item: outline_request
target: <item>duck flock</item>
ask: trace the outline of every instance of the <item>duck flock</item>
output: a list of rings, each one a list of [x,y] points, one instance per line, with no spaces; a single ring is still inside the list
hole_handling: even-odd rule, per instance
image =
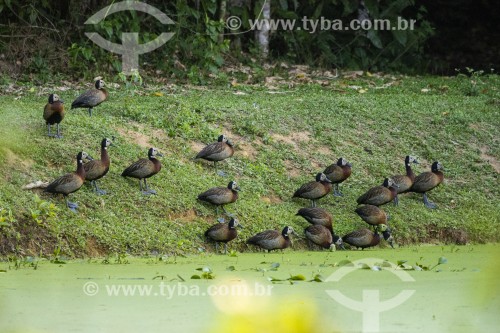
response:
[[[415,175],[411,167],[412,163],[419,163],[415,157],[408,155],[405,159],[406,174],[386,178],[382,184],[371,188],[357,199],[358,206],[355,210],[356,214],[373,229],[363,228],[353,231],[342,237],[337,236],[333,229],[332,217],[327,210],[317,207],[317,201],[329,194],[341,197],[339,185],[351,176],[352,166],[345,158],[339,158],[337,162],[329,166],[322,172],[317,174],[315,180],[304,184],[296,190],[292,197],[311,200],[311,207],[302,208],[296,213],[311,224],[303,232],[310,245],[326,249],[344,248],[344,243],[356,248],[362,249],[378,245],[382,236],[393,248],[393,240],[388,222],[389,216],[379,207],[391,202],[398,206],[398,194],[409,192],[422,193],[425,207],[432,209],[437,207],[426,197],[428,192],[443,182],[444,177],[442,164],[437,161],[433,163],[430,171]],[[76,157],[77,167],[75,172],[66,174],[54,180],[45,188],[45,192],[64,195],[69,210],[76,212],[78,205],[68,200],[69,194],[78,191],[85,181],[89,181],[97,195],[107,194],[98,185],[97,181],[109,173],[110,159],[107,150],[112,144],[111,139],[103,138],[100,145],[101,151],[100,159],[93,159],[85,152],[79,152]],[[219,218],[219,222],[204,232],[207,239],[215,242],[217,253],[219,243],[224,243],[224,253],[227,253],[227,243],[237,237],[237,228],[241,226],[237,218],[225,210],[224,206],[238,200],[240,188],[234,179],[224,187],[214,187],[198,195],[198,200],[214,205],[219,216],[219,207],[230,219],[227,223],[224,218]],[[148,187],[147,179],[161,171],[161,161],[156,158],[162,156],[158,149],[151,147],[148,151],[148,157],[140,159],[126,168],[120,175],[138,179],[140,191],[145,195],[155,195],[156,191]],[[269,251],[288,248],[291,244],[290,235],[298,235],[291,226],[285,226],[281,232],[277,230],[266,230],[251,237],[245,242]],[[51,94],[44,109],[43,117],[46,122],[49,137],[62,138],[60,124],[64,117],[64,102],[55,94]],[[234,152],[233,143],[224,135],[220,135],[217,141],[204,147],[195,158],[214,162],[214,166],[217,172],[217,163],[233,156]],[[108,99],[108,93],[104,88],[104,80],[96,80],[94,89],[86,91],[72,102],[72,108],[87,108],[90,117],[94,108]],[[56,135],[51,130],[52,125],[56,125]]]

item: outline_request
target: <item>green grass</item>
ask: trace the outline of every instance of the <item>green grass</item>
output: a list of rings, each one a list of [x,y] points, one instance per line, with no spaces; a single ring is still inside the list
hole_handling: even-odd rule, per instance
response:
[[[500,218],[500,191],[497,166],[500,159],[500,113],[500,76],[483,76],[481,83],[483,88],[477,96],[467,96],[471,86],[467,78],[415,77],[382,78],[363,77],[355,81],[338,80],[325,87],[317,85],[279,86],[278,93],[261,86],[214,87],[152,87],[132,93],[123,89],[110,88],[110,100],[96,108],[91,119],[84,109],[69,110],[70,103],[80,92],[74,90],[56,91],[66,102],[67,114],[62,124],[63,140],[46,138],[42,110],[53,87],[24,87],[17,94],[10,93],[0,96],[0,125],[5,134],[0,137],[0,177],[3,183],[0,193],[0,204],[4,213],[12,210],[15,221],[3,222],[0,232],[0,253],[50,254],[56,245],[67,255],[97,255],[113,252],[150,253],[190,253],[213,248],[205,244],[202,234],[209,225],[216,222],[215,210],[196,201],[197,194],[213,186],[224,186],[234,178],[242,188],[239,200],[226,208],[236,214],[245,228],[231,245],[233,249],[246,250],[245,239],[257,231],[290,225],[300,231],[308,224],[294,215],[299,208],[310,204],[306,200],[291,200],[294,190],[341,156],[353,163],[353,174],[341,188],[345,196],[341,198],[325,197],[319,203],[334,215],[334,228],[340,235],[365,225],[354,212],[357,197],[369,188],[382,182],[384,177],[404,172],[403,158],[409,153],[418,156],[421,164],[414,169],[417,173],[428,170],[435,159],[445,166],[445,183],[430,193],[430,199],[438,204],[438,209],[431,211],[423,206],[420,195],[411,194],[400,197],[400,206],[386,205],[396,243],[404,244],[451,240],[447,235],[453,230],[465,230],[471,242],[498,241]],[[62,199],[41,194],[42,200],[56,203],[55,217],[44,216],[39,224],[33,220],[31,211],[39,208],[33,192],[20,189],[24,185],[37,180],[48,181],[75,168],[75,156],[81,149],[97,158],[99,143],[103,137],[115,137],[114,144],[109,150],[112,161],[110,172],[99,184],[111,194],[100,197],[93,194],[89,185],[70,196],[81,206],[76,215],[64,207]],[[164,155],[162,171],[148,182],[159,193],[156,197],[145,197],[140,194],[136,180],[123,179],[120,175],[123,169],[135,160],[146,156],[148,145],[156,146]],[[234,158],[219,164],[229,177],[216,176],[212,164],[193,160],[196,145],[213,142],[220,133],[226,133],[237,146]],[[354,85],[362,87],[368,91],[362,94],[350,88]],[[393,82],[386,89],[375,88]]]

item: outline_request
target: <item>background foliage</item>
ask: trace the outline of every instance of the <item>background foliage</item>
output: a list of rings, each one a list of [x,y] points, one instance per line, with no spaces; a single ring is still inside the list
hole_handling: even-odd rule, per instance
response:
[[[103,0],[66,1],[28,0],[0,0],[0,13],[2,20],[0,27],[0,52],[2,56],[0,70],[10,76],[23,74],[43,80],[56,73],[70,74],[81,79],[91,68],[92,76],[96,73],[120,72],[120,56],[103,50],[85,37],[84,31],[96,31],[109,40],[119,43],[121,31],[140,32],[141,42],[149,41],[165,30],[175,32],[174,38],[161,48],[141,57],[141,68],[155,70],[156,74],[169,73],[175,78],[186,79],[203,84],[206,77],[218,74],[222,65],[240,64],[258,66],[259,48],[255,41],[254,31],[250,31],[249,19],[260,18],[263,1],[233,1],[220,0],[172,1],[168,2],[152,0],[146,2],[166,13],[177,24],[165,27],[153,17],[141,12],[121,12],[112,14],[95,27],[83,24],[93,14],[112,2]],[[372,19],[384,18],[394,22],[398,16],[417,19],[417,28],[413,31],[318,31],[313,34],[306,31],[286,31],[279,29],[271,33],[270,40],[271,51],[269,61],[285,61],[329,68],[349,68],[369,70],[386,70],[413,71],[426,67],[424,43],[433,32],[430,24],[426,19],[426,9],[412,0],[366,0],[364,3]],[[358,17],[358,2],[347,0],[320,0],[303,2],[279,0],[271,3],[271,18],[284,18],[300,20],[304,16],[313,19],[324,17],[330,19],[341,19],[345,23]],[[243,24],[238,35],[225,27],[225,19],[233,15],[242,18]]]

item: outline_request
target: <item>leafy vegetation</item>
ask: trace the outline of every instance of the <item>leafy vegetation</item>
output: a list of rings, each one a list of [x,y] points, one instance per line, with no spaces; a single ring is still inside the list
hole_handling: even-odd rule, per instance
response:
[[[216,0],[204,0],[193,2],[179,1],[169,2],[152,0],[146,2],[167,14],[176,24],[164,25],[151,15],[136,11],[124,11],[112,13],[96,25],[85,24],[86,20],[99,10],[109,5],[109,1],[67,1],[63,2],[0,0],[0,13],[9,24],[0,26],[0,54],[11,66],[4,72],[23,79],[35,79],[43,82],[50,81],[55,73],[80,79],[88,79],[92,74],[87,71],[90,66],[100,73],[117,73],[121,71],[121,56],[102,49],[87,38],[85,32],[95,32],[110,42],[121,44],[122,32],[138,32],[140,44],[155,40],[163,32],[174,32],[174,37],[159,49],[141,56],[141,70],[157,75],[204,85],[225,76],[222,66],[241,64],[262,69],[260,47],[256,40],[255,21],[263,19],[262,10],[265,0],[235,2]],[[293,21],[295,29],[279,26],[271,32],[269,62],[287,61],[329,68],[350,68],[370,70],[386,70],[413,71],[425,68],[424,44],[434,31],[426,18],[425,8],[407,0],[387,1],[364,0],[369,20],[386,20],[395,28],[400,18],[417,20],[414,30],[373,29],[367,30],[350,29],[333,30],[323,23],[314,33],[302,27],[304,17],[312,21],[331,22],[339,19],[344,27],[349,27],[349,22],[358,19],[358,2],[317,0],[301,4],[296,1],[271,1],[271,18]],[[241,28],[233,31],[226,26],[226,19],[237,16],[241,21]]]
[[[426,242],[447,242],[454,243],[499,241],[499,212],[498,162],[500,154],[498,102],[500,98],[498,75],[482,75],[478,95],[470,96],[464,91],[469,83],[460,77],[418,78],[373,75],[369,73],[355,79],[348,77],[333,79],[323,86],[314,83],[293,85],[275,83],[272,87],[240,85],[224,88],[201,89],[177,86],[137,86],[132,92],[126,85],[109,82],[111,99],[95,109],[92,119],[83,110],[69,110],[62,124],[63,139],[48,139],[41,114],[49,92],[56,91],[67,104],[81,92],[81,88],[24,86],[5,88],[0,100],[0,125],[5,132],[0,139],[0,174],[3,184],[0,196],[2,223],[0,230],[0,252],[4,254],[62,256],[163,253],[178,255],[214,250],[206,243],[202,233],[217,220],[214,208],[197,202],[196,196],[212,186],[224,186],[234,178],[243,189],[237,202],[227,207],[246,226],[229,246],[232,250],[249,251],[243,241],[256,232],[290,225],[300,232],[307,223],[294,215],[299,208],[310,205],[309,201],[290,199],[294,190],[341,156],[353,163],[353,176],[342,186],[343,198],[325,197],[318,204],[333,213],[335,232],[341,235],[365,225],[354,212],[357,197],[369,188],[382,182],[384,177],[404,172],[403,158],[408,154],[416,155],[420,162],[415,172],[427,171],[434,160],[439,160],[445,167],[445,183],[428,194],[439,209],[429,210],[424,207],[421,196],[416,194],[402,195],[399,206],[386,205],[396,243],[402,245]],[[110,172],[99,185],[110,194],[97,197],[88,184],[70,197],[80,205],[77,215],[66,209],[63,199],[21,188],[27,184],[38,180],[49,181],[76,168],[75,156],[81,149],[95,157],[102,137],[114,138],[109,151],[112,162]],[[142,196],[136,181],[119,177],[122,170],[133,161],[146,156],[149,146],[155,146],[164,154],[162,171],[148,182],[158,192],[158,196]],[[234,157],[219,164],[229,177],[218,176],[211,163],[192,160],[197,151],[206,144],[214,141],[220,133],[224,133],[237,145]],[[295,238],[294,248],[305,248],[306,242]]]

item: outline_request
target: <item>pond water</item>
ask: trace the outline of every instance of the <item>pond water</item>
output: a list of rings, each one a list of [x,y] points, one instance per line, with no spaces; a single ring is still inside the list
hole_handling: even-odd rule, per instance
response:
[[[64,265],[40,260],[35,267],[23,263],[16,269],[13,263],[0,262],[0,332],[174,332],[428,332],[498,332],[500,323],[500,285],[497,280],[500,273],[500,244],[455,247],[427,246],[359,251],[313,252],[241,253],[235,256],[205,254],[185,257],[122,258],[120,263],[113,257],[104,264],[102,259],[65,261]],[[396,266],[399,261],[405,261],[406,270]],[[195,274],[201,279],[191,279]],[[434,267],[441,260],[442,264]]]

